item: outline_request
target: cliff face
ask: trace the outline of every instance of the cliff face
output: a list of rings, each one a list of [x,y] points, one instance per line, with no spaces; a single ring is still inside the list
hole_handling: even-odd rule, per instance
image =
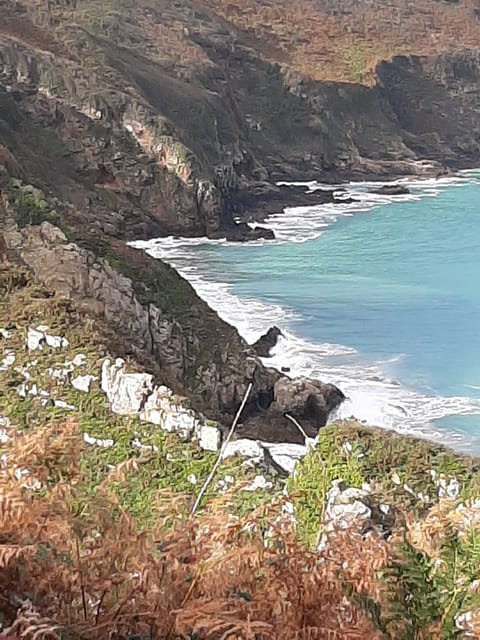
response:
[[[157,380],[176,392],[189,398],[193,408],[225,424],[230,424],[251,382],[252,389],[243,415],[248,434],[264,440],[299,441],[299,433],[282,414],[288,410],[301,421],[312,436],[326,423],[329,413],[343,401],[343,394],[332,385],[291,381],[273,369],[266,368],[234,328],[222,321],[195,293],[192,287],[169,266],[117,241],[108,242],[92,236],[81,236],[66,228],[67,237],[54,223],[64,225],[57,212],[51,209],[41,193],[31,187],[17,186],[6,194],[2,192],[0,182],[0,235],[0,269],[12,263],[26,267],[35,282],[74,304],[84,323],[89,323],[111,352],[131,359],[153,373]]]
[[[263,233],[235,223],[236,216],[248,215],[259,202],[282,206],[281,194],[273,182],[283,178],[337,180],[343,178],[435,172],[446,166],[468,166],[480,162],[480,38],[473,0],[446,3],[433,0],[404,0],[386,8],[381,2],[303,0],[293,8],[286,2],[190,0],[176,4],[166,0],[115,1],[95,0],[0,0],[0,193],[11,221],[0,227],[1,239],[15,259],[27,265],[37,280],[77,303],[117,347],[151,369],[171,387],[191,397],[195,407],[228,423],[252,379],[254,387],[244,432],[255,438],[294,428],[282,415],[293,411],[313,434],[343,397],[336,389],[306,383],[289,385],[285,378],[261,365],[235,330],[225,325],[172,269],[125,247],[121,241],[169,234],[222,236],[247,239]],[[406,27],[399,40],[398,21]]]
[[[338,178],[425,172],[424,159],[437,171],[443,166],[472,166],[480,161],[479,105],[480,39],[474,3],[469,0],[452,3],[423,0],[395,4],[304,0],[293,9],[287,3],[227,2],[192,0],[180,3],[121,0],[113,4],[92,0],[48,2],[3,0],[0,30],[0,142],[14,157],[17,165],[39,186],[81,211],[80,219],[69,220],[73,225],[94,227],[99,232],[127,239],[169,234],[217,236],[232,233],[234,216],[252,206],[251,193],[265,192],[264,182],[288,178]]]

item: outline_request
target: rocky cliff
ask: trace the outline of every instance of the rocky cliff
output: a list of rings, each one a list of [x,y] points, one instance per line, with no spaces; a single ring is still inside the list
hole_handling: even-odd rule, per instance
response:
[[[18,185],[4,195],[0,208],[0,267],[6,271],[11,264],[25,267],[33,280],[59,297],[72,303],[82,319],[115,355],[129,358],[152,373],[158,382],[189,398],[193,408],[227,426],[231,422],[251,382],[252,387],[239,432],[268,441],[287,441],[303,443],[303,438],[283,413],[288,412],[303,423],[308,434],[313,437],[326,422],[329,415],[343,400],[343,395],[335,386],[305,381],[293,382],[273,369],[266,368],[234,328],[223,322],[195,293],[192,287],[169,266],[125,245],[119,241],[98,239],[91,235],[82,235],[67,227],[57,212],[49,208],[39,192],[30,186]]]
[[[270,183],[285,178],[318,178],[330,181],[346,177],[380,176],[441,171],[446,166],[460,167],[478,164],[480,157],[479,105],[480,40],[476,1],[403,0],[399,3],[322,1],[303,0],[292,8],[285,2],[190,0],[181,3],[122,0],[112,4],[98,0],[2,0],[0,32],[0,144],[4,146],[0,161],[16,173],[23,170],[36,185],[77,208],[72,223],[123,239],[169,234],[251,237],[248,228],[235,229],[234,217],[255,209],[258,195],[262,203],[276,194]]]
[[[473,0],[446,3],[433,0],[406,0],[385,8],[384,3],[304,0],[293,9],[287,2],[192,0],[177,2],[154,0],[106,2],[102,0],[0,0],[0,189],[3,211],[1,236],[5,258],[28,267],[35,280],[75,303],[121,355],[130,355],[175,390],[190,396],[194,407],[228,424],[251,380],[255,386],[245,413],[244,434],[255,437],[299,439],[298,431],[282,415],[288,411],[303,421],[309,435],[316,432],[343,397],[338,390],[315,383],[290,384],[280,374],[264,367],[234,329],[225,325],[172,269],[125,246],[124,240],[174,234],[246,239],[267,235],[265,231],[237,221],[283,207],[285,196],[274,183],[279,179],[380,177],[412,173],[422,174],[478,163],[480,156],[479,84],[480,66],[478,16]],[[333,200],[331,192],[313,196],[321,200]],[[290,196],[297,204],[302,197],[293,189]],[[394,24],[406,26],[401,36]]]

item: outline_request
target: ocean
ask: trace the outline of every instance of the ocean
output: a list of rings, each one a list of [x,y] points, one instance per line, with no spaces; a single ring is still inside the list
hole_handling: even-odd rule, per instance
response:
[[[348,397],[332,419],[354,417],[365,423],[431,439],[467,452],[480,452],[480,172],[464,172],[455,177],[421,181],[403,180],[411,194],[400,196],[378,196],[369,191],[379,183],[344,183],[342,196],[356,198],[356,203],[293,208],[270,217],[264,225],[275,230],[276,241],[239,244],[203,239],[158,239],[134,244],[174,265],[221,317],[235,326],[250,343],[271,326],[278,325],[284,334],[267,363],[279,367],[289,367],[291,376],[306,375],[337,384]],[[316,183],[307,183],[305,189],[328,188]]]

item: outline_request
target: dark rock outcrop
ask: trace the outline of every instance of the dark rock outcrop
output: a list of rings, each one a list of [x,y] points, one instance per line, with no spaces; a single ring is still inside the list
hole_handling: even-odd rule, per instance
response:
[[[410,190],[403,185],[384,185],[380,187],[372,190],[371,189],[371,193],[382,195],[394,196],[399,195],[405,195],[410,194]]]
[[[27,265],[35,280],[73,303],[80,313],[92,321],[95,333],[118,355],[132,358],[155,375],[157,380],[190,399],[192,407],[228,426],[237,410],[250,382],[254,385],[244,414],[246,425],[252,420],[261,439],[268,439],[271,428],[286,410],[306,422],[316,431],[326,422],[329,412],[343,397],[340,391],[314,382],[299,385],[273,369],[265,367],[235,329],[224,322],[196,294],[190,284],[169,266],[117,241],[97,242],[95,238],[78,238],[75,242],[69,241],[61,230],[48,222],[19,229],[10,214],[5,213],[0,200],[0,261],[7,259]]]
[[[232,242],[245,242],[263,239],[272,240],[276,237],[273,231],[259,226],[252,227],[244,222],[240,222],[227,229],[218,231],[210,234],[210,237],[214,239],[225,239]]]
[[[303,188],[275,186],[275,181],[316,180],[327,182],[369,178],[381,180],[396,175],[439,175],[444,167],[475,166],[480,162],[480,125],[479,118],[480,54],[474,48],[420,56],[396,56],[377,65],[372,83],[320,81],[283,68],[283,57],[273,46],[271,51],[214,11],[198,10],[203,2],[160,3],[137,10],[124,2],[110,18],[115,25],[101,27],[104,21],[94,3],[45,3],[4,1],[0,29],[0,167],[16,176],[25,175],[38,186],[75,208],[68,223],[124,240],[171,235],[225,237],[240,240],[271,237],[269,232],[235,227],[236,218],[251,222],[282,211],[285,207],[337,202],[331,191],[306,192]],[[151,35],[151,25],[185,25],[178,47],[186,57]],[[97,20],[101,35],[91,30]]]
[[[252,346],[258,356],[266,358],[270,357],[272,349],[277,345],[278,339],[282,334],[281,330],[278,327],[274,326],[269,328],[267,332],[258,339]]]
[[[299,422],[306,434],[310,437],[315,437],[318,433],[319,429],[327,423],[328,417],[345,399],[344,394],[334,385],[307,379],[297,379],[291,380],[282,376],[275,384],[273,400],[269,407],[268,411],[249,417],[237,430],[237,437],[245,437],[268,442],[288,442],[304,444],[304,438],[296,426],[285,416],[288,414]]]

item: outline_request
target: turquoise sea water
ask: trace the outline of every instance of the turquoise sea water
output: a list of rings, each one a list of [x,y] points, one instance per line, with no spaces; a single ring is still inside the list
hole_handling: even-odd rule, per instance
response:
[[[275,350],[275,365],[291,367],[292,375],[313,375],[338,384],[350,398],[340,410],[341,417],[355,416],[372,424],[431,437],[462,449],[480,451],[480,177],[471,174],[455,180],[410,183],[412,196],[389,198],[371,196],[368,185],[348,185],[348,193],[361,200],[353,205],[292,209],[268,221],[279,237],[277,242],[252,245],[161,240],[148,244],[148,250],[176,265],[220,314],[238,327],[250,341],[275,322],[285,331],[285,337]]]

